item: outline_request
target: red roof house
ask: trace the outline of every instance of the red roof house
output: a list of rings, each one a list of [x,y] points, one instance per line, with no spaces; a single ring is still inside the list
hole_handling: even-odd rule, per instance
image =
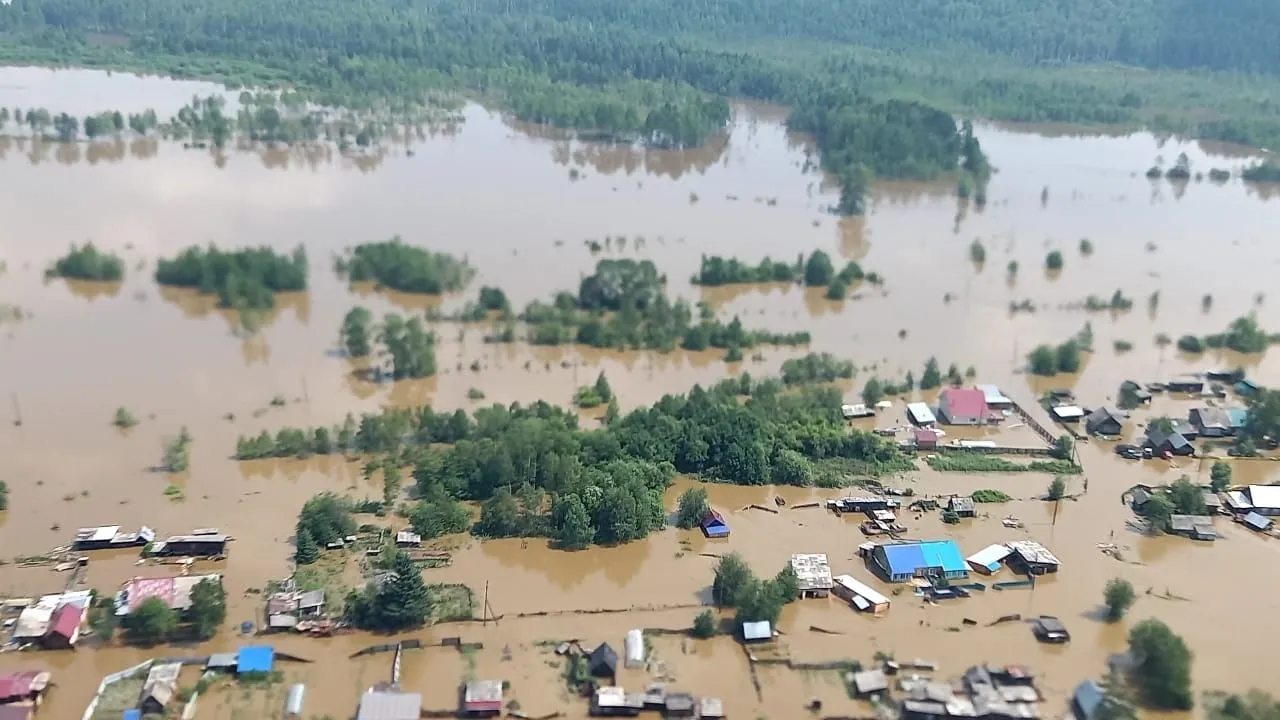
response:
[[[0,703],[8,703],[19,702],[37,699],[46,688],[50,679],[50,673],[43,671],[21,671],[0,675]]]
[[[47,632],[40,642],[45,648],[70,648],[75,645],[79,637],[81,624],[84,617],[84,609],[74,604],[65,604],[54,611]]]
[[[939,418],[942,423],[956,425],[976,425],[984,423],[990,413],[983,392],[975,388],[949,388],[941,393],[939,404]]]

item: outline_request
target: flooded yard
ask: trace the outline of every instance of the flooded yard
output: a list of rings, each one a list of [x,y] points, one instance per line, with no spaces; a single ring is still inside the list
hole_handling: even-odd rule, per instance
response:
[[[216,526],[236,537],[228,560],[209,566],[224,575],[230,610],[222,635],[197,649],[93,648],[0,656],[0,670],[42,665],[55,671],[48,717],[79,717],[102,677],[159,654],[199,654],[236,648],[239,622],[259,619],[267,581],[288,576],[295,514],[306,499],[324,490],[377,499],[382,484],[363,478],[360,462],[339,459],[232,461],[237,435],[341,421],[345,413],[426,404],[446,410],[492,402],[571,401],[575,389],[605,372],[624,411],[741,372],[772,376],[787,359],[813,350],[853,360],[859,372],[837,386],[854,403],[868,378],[919,377],[927,358],[968,369],[1030,409],[1049,388],[1069,388],[1088,406],[1113,403],[1121,379],[1158,380],[1211,367],[1241,365],[1262,384],[1280,382],[1278,356],[1185,355],[1153,338],[1217,332],[1250,311],[1264,330],[1280,330],[1280,299],[1268,290],[1280,260],[1280,201],[1241,182],[1147,180],[1145,169],[1186,152],[1195,171],[1245,166],[1249,155],[1142,133],[1120,137],[979,124],[976,132],[996,169],[985,209],[959,202],[950,183],[878,185],[865,219],[830,215],[839,191],[814,170],[808,141],[787,132],[777,109],[738,105],[729,135],[688,153],[593,145],[521,125],[470,104],[459,128],[356,158],[327,149],[208,151],[151,141],[102,141],[68,150],[17,137],[0,141],[0,476],[9,486],[10,510],[0,513],[0,551],[5,561],[67,543],[78,526],[150,524],[163,535]],[[1136,620],[1158,615],[1195,650],[1197,690],[1269,687],[1270,648],[1280,637],[1257,620],[1272,612],[1276,543],[1218,517],[1216,544],[1134,533],[1119,494],[1134,483],[1168,482],[1183,472],[1207,483],[1209,461],[1123,461],[1102,441],[1081,445],[1083,471],[1059,506],[1039,500],[1051,478],[1039,473],[973,475],[919,470],[886,482],[922,495],[997,489],[1015,498],[956,525],[903,512],[911,539],[955,539],[966,556],[994,542],[1033,538],[1058,554],[1063,571],[1035,585],[931,606],[903,590],[882,619],[856,614],[837,599],[797,601],[783,610],[780,645],[797,661],[870,660],[875,652],[938,661],[948,677],[977,662],[1025,664],[1037,672],[1054,716],[1079,680],[1097,676]],[[793,505],[839,497],[842,491],[715,485],[709,499],[733,528],[726,541],[672,528],[623,546],[562,553],[541,540],[452,538],[452,565],[424,572],[428,583],[461,583],[487,595],[498,622],[438,625],[411,635],[433,643],[453,635],[485,646],[469,655],[441,646],[406,652],[401,682],[431,709],[452,708],[461,677],[505,678],[524,712],[585,717],[586,702],[569,696],[548,641],[621,642],[630,628],[685,629],[709,598],[715,554],[739,551],[759,573],[773,575],[795,552],[827,552],[833,571],[878,584],[857,555],[859,520]],[[576,285],[604,257],[648,258],[668,277],[667,290],[758,328],[812,333],[809,348],[758,348],[759,357],[728,365],[720,351],[658,353],[486,344],[480,325],[438,324],[440,374],[425,380],[370,384],[336,350],[340,319],[356,303],[381,313],[461,308],[482,284],[501,287],[517,307]],[[764,668],[757,697],[742,649],[733,640],[656,636],[653,649],[676,686],[724,699],[728,717],[793,717],[810,697],[822,698],[825,715],[865,714],[834,673]],[[284,296],[251,338],[210,298],[155,285],[156,259],[206,243],[308,249],[310,290]],[[218,685],[200,704],[200,719],[279,718],[288,683],[308,684],[307,715],[347,717],[364,689],[391,676],[391,655],[347,656],[384,638],[355,634],[326,639],[273,637],[276,647],[315,663],[282,665],[284,685],[250,698]],[[99,73],[0,69],[0,104],[77,112],[154,107],[164,115],[213,86]],[[465,258],[478,270],[467,291],[434,301],[349,286],[332,271],[332,259],[350,245],[393,237]],[[819,249],[884,276],[883,287],[864,283],[844,303],[792,284],[701,288],[689,283],[702,255],[787,259]],[[72,244],[87,240],[126,259],[128,277],[117,285],[45,280],[44,270]],[[1095,342],[1078,375],[1037,378],[1022,372],[1029,350],[1073,336],[1088,322]],[[168,574],[123,552],[92,555],[86,586],[110,592],[130,577]],[[65,574],[0,564],[0,597],[61,591]],[[1099,622],[1102,587],[1114,576],[1130,579],[1140,596],[1129,620],[1113,625]],[[1074,637],[1067,647],[1041,647],[1025,623],[985,624],[1010,613],[1062,617]],[[183,426],[193,437],[190,471],[173,476],[151,470]],[[1266,460],[1235,460],[1235,484],[1276,482],[1280,468]],[[1194,404],[1183,396],[1159,395],[1128,429],[1159,415],[1184,415]],[[1131,310],[1090,312],[1078,307],[1089,294],[1109,299],[1117,288],[1135,301]],[[998,435],[963,429],[956,436],[1034,445],[1027,428],[1005,428]],[[110,424],[117,407],[128,407],[142,422],[126,431]],[[902,425],[901,401],[868,426]],[[619,683],[642,686],[649,675],[629,668]],[[1044,269],[1049,250],[1063,252],[1062,271]],[[692,480],[682,479],[668,491],[669,508]],[[776,515],[748,507],[788,500]],[[983,264],[970,260],[974,239],[986,248]],[[1098,544],[1118,544],[1121,560],[1100,552]],[[1024,529],[1005,528],[1007,514],[1023,520]],[[1010,313],[1024,299],[1037,310]]]

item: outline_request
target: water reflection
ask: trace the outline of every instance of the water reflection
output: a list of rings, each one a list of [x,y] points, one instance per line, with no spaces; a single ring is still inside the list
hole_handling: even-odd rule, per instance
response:
[[[203,319],[213,315],[221,317],[226,323],[229,330],[237,333],[245,331],[248,323],[251,337],[256,331],[271,328],[285,311],[291,311],[298,322],[304,326],[309,324],[311,309],[311,292],[299,292],[277,293],[275,297],[275,307],[268,310],[254,310],[248,318],[233,309],[219,307],[217,295],[203,294],[195,289],[170,286],[159,286],[158,294],[167,303],[180,309],[184,317],[191,319]]]
[[[69,279],[61,279],[53,282],[63,282],[73,296],[92,301],[102,298],[114,298],[118,296],[123,286],[123,282],[104,282]]]

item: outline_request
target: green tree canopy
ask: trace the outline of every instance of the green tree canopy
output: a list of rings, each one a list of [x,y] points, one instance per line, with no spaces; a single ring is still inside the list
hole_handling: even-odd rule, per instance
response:
[[[676,523],[678,527],[686,529],[698,527],[707,516],[710,510],[707,501],[707,493],[705,488],[695,486],[688,489],[681,494],[678,505]]]
[[[145,599],[124,617],[122,624],[130,641],[141,644],[154,644],[169,638],[178,627],[178,615],[163,599],[153,597]]]
[[[1106,584],[1104,591],[1104,601],[1107,618],[1113,622],[1121,619],[1135,600],[1135,593],[1133,587],[1128,581],[1121,578],[1114,578]]]
[[[226,620],[226,592],[220,580],[214,579],[204,579],[191,590],[191,602],[187,613],[194,635],[201,640],[211,639],[216,633],[218,628]]]
[[[718,559],[715,569],[712,590],[713,601],[718,605],[724,607],[737,607],[748,592],[750,587],[755,580],[754,575],[742,557],[737,552],[732,552]]]
[[[1190,710],[1195,702],[1191,682],[1191,672],[1193,656],[1183,640],[1159,619],[1151,618],[1142,621],[1133,627],[1129,634],[1129,649],[1136,663],[1131,672],[1131,676],[1144,704],[1159,710]]]

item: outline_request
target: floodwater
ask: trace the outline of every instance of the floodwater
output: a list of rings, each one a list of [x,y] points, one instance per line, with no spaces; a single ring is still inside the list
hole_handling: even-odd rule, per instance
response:
[[[499,285],[517,305],[576,285],[600,257],[650,257],[669,278],[669,292],[742,316],[747,327],[811,331],[814,349],[853,359],[862,370],[841,388],[852,399],[872,372],[895,378],[933,357],[977,372],[1026,405],[1048,387],[1072,387],[1087,406],[1106,403],[1124,377],[1150,381],[1214,365],[1243,363],[1263,383],[1280,380],[1275,357],[1188,356],[1155,346],[1154,335],[1217,332],[1239,315],[1255,311],[1263,328],[1280,329],[1280,299],[1266,296],[1279,259],[1280,202],[1241,183],[1148,181],[1145,168],[1186,151],[1196,170],[1247,165],[1250,154],[1142,134],[1118,137],[1041,128],[977,127],[997,172],[984,210],[959,204],[949,184],[878,186],[867,218],[840,220],[826,213],[837,192],[807,165],[809,142],[786,133],[778,110],[741,105],[728,137],[691,152],[658,152],[579,143],[469,105],[461,127],[356,159],[328,149],[212,153],[129,139],[63,149],[16,138],[0,141],[0,465],[12,508],[0,516],[0,551],[7,558],[64,544],[79,525],[148,524],[167,534],[216,525],[238,538],[225,571],[233,625],[258,615],[257,589],[287,573],[293,518],[304,499],[325,489],[377,498],[382,490],[341,458],[233,463],[234,438],[284,426],[337,423],[345,415],[398,404],[469,408],[468,389],[482,389],[488,402],[569,401],[575,388],[606,372],[625,409],[745,370],[765,376],[805,349],[760,349],[760,359],[726,366],[720,352],[629,353],[484,344],[482,326],[440,325],[439,377],[385,386],[362,382],[333,350],[340,318],[356,302],[379,313],[461,308],[469,295],[428,300],[349,288],[331,272],[331,257],[352,244],[392,237],[465,256],[479,270],[472,287]],[[1106,654],[1122,649],[1129,623],[1151,615],[1169,622],[1195,650],[1198,689],[1268,687],[1267,648],[1279,639],[1264,621],[1276,608],[1265,568],[1276,562],[1276,545],[1219,520],[1225,538],[1212,546],[1128,532],[1119,493],[1131,484],[1207,475],[1208,463],[1125,464],[1100,445],[1082,450],[1089,490],[1057,513],[1037,500],[1047,476],[988,477],[920,472],[893,481],[926,494],[999,488],[1020,500],[953,528],[927,518],[905,518],[913,537],[956,537],[966,554],[1023,534],[1044,542],[1064,560],[1063,573],[1037,586],[931,608],[903,593],[885,619],[859,617],[834,600],[797,602],[783,613],[781,645],[798,661],[870,660],[876,650],[939,661],[947,675],[979,661],[1026,664],[1040,673],[1054,713],[1079,679],[1100,674]],[[427,572],[429,581],[467,583],[505,617],[498,625],[444,625],[417,634],[432,639],[454,635],[486,644],[472,659],[436,647],[408,654],[402,682],[435,709],[454,702],[454,676],[506,677],[525,711],[583,716],[586,705],[564,696],[555,661],[537,642],[575,637],[619,645],[627,628],[685,628],[708,595],[714,553],[738,550],[762,573],[775,573],[792,552],[828,552],[834,570],[870,579],[855,554],[858,523],[816,510],[745,511],[779,493],[795,504],[837,492],[716,486],[710,496],[734,527],[731,539],[712,542],[672,529],[621,547],[562,554],[539,540],[457,541],[453,566]],[[158,289],[150,277],[158,258],[207,242],[307,249],[312,262],[311,291],[282,297],[256,337],[241,338],[234,318],[191,292]],[[731,717],[790,717],[810,697],[821,697],[827,714],[858,713],[834,675],[766,669],[756,697],[742,652],[727,638],[698,643],[659,636],[654,646],[677,685],[724,698]],[[164,116],[213,86],[99,73],[0,69],[0,105],[84,112],[154,106]],[[787,260],[819,248],[885,277],[883,288],[861,285],[844,304],[792,285],[699,289],[688,284],[703,253]],[[281,639],[277,644],[317,663],[285,670],[309,685],[308,713],[346,716],[362,689],[390,675],[390,657],[345,658],[379,639],[354,635],[327,640]],[[78,717],[101,675],[132,665],[150,651],[84,647],[74,653],[5,655],[0,667],[47,665],[59,673],[47,707],[51,717]],[[44,280],[43,269],[72,244],[90,240],[127,258],[129,277],[115,285]],[[1078,376],[1032,379],[1017,370],[1033,345],[1065,339],[1091,321],[1096,347]],[[1069,648],[1041,648],[1024,625],[981,626],[1013,612],[1060,615],[1075,636]],[[1174,600],[1143,595],[1124,624],[1097,621],[1102,586],[1115,575]],[[219,690],[201,706],[200,718],[275,717],[282,703]],[[58,591],[64,575],[0,566],[0,596]],[[163,442],[185,425],[194,437],[190,472],[174,477],[152,472]],[[109,591],[131,575],[164,573],[121,555],[92,561],[87,584]],[[1070,305],[1121,288],[1135,303],[1127,313],[1087,313]],[[1268,461],[1236,461],[1237,482],[1280,480]],[[1190,400],[1159,396],[1150,415],[1186,413]],[[109,424],[122,405],[143,421],[127,432]],[[1064,252],[1065,269],[1046,274],[1042,258],[1052,248]],[[647,611],[576,616],[563,611],[642,607]],[[977,237],[987,249],[985,265],[971,263],[969,245]],[[1024,519],[1026,530],[1005,530],[998,520],[1008,513]],[[1098,552],[1105,541],[1123,546],[1123,563]],[[1008,303],[1025,299],[1039,310],[1011,316]],[[585,241],[609,237],[606,249],[593,256]],[[626,670],[623,684],[644,684],[643,672]],[[184,492],[179,502],[162,494],[171,481]],[[235,647],[230,629],[209,648]],[[1111,350],[1117,338],[1134,343],[1124,355]],[[1087,258],[1077,248],[1085,236],[1095,248]]]

